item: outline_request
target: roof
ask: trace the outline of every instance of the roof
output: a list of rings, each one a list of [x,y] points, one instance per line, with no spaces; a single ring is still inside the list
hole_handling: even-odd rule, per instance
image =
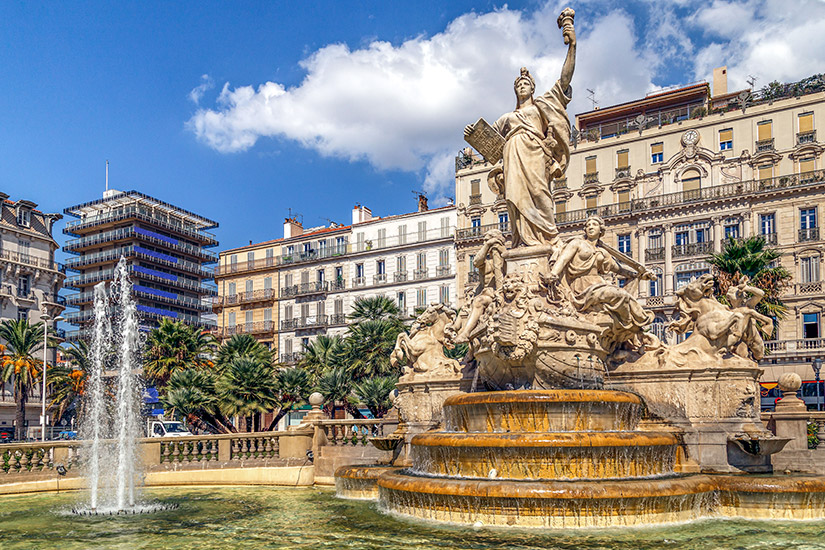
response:
[[[117,192],[110,196],[65,208],[63,213],[78,218],[84,215],[95,215],[115,208],[137,203],[157,209],[166,211],[171,214],[184,220],[201,229],[206,229],[218,227],[218,222],[212,220],[137,191]]]
[[[609,120],[635,112],[641,112],[666,106],[698,96],[709,96],[709,84],[705,81],[674,89],[651,93],[643,98],[581,113],[576,115],[579,129],[586,123],[591,124],[598,120],[605,119]]]

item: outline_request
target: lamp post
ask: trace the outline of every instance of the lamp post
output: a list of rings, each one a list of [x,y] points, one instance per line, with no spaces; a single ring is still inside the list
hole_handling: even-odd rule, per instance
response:
[[[45,313],[41,316],[44,326],[43,366],[41,398],[42,403],[41,426],[41,441],[45,443],[46,437],[46,369],[47,365],[48,337],[48,321],[53,321],[56,327],[57,322],[65,319],[60,316],[53,318]]]
[[[816,389],[817,407],[817,411],[822,411],[822,405],[820,401],[821,390],[820,387],[820,372],[822,365],[822,359],[817,357],[812,362],[812,366],[815,376]]]

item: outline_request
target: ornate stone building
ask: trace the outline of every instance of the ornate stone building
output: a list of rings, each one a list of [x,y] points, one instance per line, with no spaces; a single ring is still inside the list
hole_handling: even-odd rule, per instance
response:
[[[36,209],[37,204],[23,199],[11,201],[6,193],[0,193],[0,320],[17,319],[27,319],[32,323],[40,322],[44,312],[53,318],[60,314],[66,307],[65,299],[58,294],[66,277],[65,267],[55,261],[54,254],[58,246],[52,235],[53,225],[63,215],[44,213]],[[9,430],[13,424],[15,414],[12,384],[6,383],[0,392],[0,430]],[[33,392],[27,406],[27,420],[36,425],[41,406],[39,385]]]
[[[762,91],[726,93],[725,69],[716,69],[713,96],[707,82],[660,92],[635,101],[578,114],[571,142],[572,153],[566,179],[552,181],[557,223],[563,238],[581,230],[587,217],[596,213],[607,222],[606,243],[649,266],[659,277],[641,287],[639,299],[657,315],[652,328],[661,338],[674,338],[665,328],[674,313],[675,291],[709,270],[708,255],[721,250],[724,239],[761,235],[782,253],[781,263],[794,274],[793,284],[784,297],[790,312],[769,344],[770,356],[763,361],[765,389],[770,390],[781,372],[796,369],[805,380],[814,380],[810,361],[825,354],[822,319],[825,314],[825,290],[820,276],[824,245],[819,227],[820,207],[825,208],[825,178],[822,136],[817,135],[817,121],[825,120],[825,77],[818,76],[790,85],[771,85]],[[456,160],[458,288],[475,283],[472,259],[489,228],[509,229],[506,202],[489,189],[486,176],[492,167],[468,148]]]

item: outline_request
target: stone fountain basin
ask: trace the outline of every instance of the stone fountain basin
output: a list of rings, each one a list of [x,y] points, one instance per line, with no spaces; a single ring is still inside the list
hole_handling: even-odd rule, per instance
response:
[[[765,437],[763,438],[744,436],[742,437],[734,437],[730,439],[743,451],[749,454],[757,456],[764,456],[773,454],[781,451],[792,439],[788,438]]]
[[[369,437],[368,440],[376,449],[383,451],[392,451],[403,441],[404,437],[402,436],[395,436],[391,435],[389,436],[383,436]]]

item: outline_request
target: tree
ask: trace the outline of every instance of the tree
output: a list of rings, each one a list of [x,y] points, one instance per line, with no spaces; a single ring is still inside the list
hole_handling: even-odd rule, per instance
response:
[[[374,418],[381,418],[388,412],[392,405],[390,395],[395,388],[397,377],[389,376],[384,376],[364,380],[354,386],[353,393],[359,398],[360,402],[367,406]]]
[[[250,358],[259,363],[268,366],[272,364],[273,360],[272,352],[252,336],[248,334],[235,334],[218,349],[216,360],[215,362],[218,372],[222,372],[226,367],[236,359],[243,357]]]
[[[166,385],[173,374],[179,370],[212,366],[212,362],[208,358],[208,354],[215,348],[215,340],[213,336],[201,328],[187,325],[179,321],[163,319],[158,327],[150,331],[147,341],[146,360],[144,366],[144,371],[148,379],[160,388]]]
[[[15,438],[19,440],[25,439],[26,405],[31,387],[36,384],[41,373],[42,361],[35,358],[35,353],[43,347],[44,327],[43,322],[32,325],[25,319],[18,320],[5,320],[0,323],[0,337],[5,343],[2,350],[3,354],[0,365],[2,372],[2,380],[6,382],[13,381],[13,392],[16,406],[15,425]]]
[[[307,371],[314,380],[318,380],[322,373],[342,365],[345,359],[345,349],[344,342],[339,335],[331,336],[319,335],[316,340],[312,341],[305,347],[303,356],[298,365]]]
[[[740,240],[729,239],[724,245],[722,252],[711,256],[709,263],[715,267],[716,293],[718,301],[727,303],[726,295],[731,286],[739,285],[743,276],[747,276],[752,284],[765,292],[765,297],[756,307],[757,311],[778,321],[784,319],[787,314],[787,308],[781,299],[781,294],[789,286],[792,276],[785,268],[774,264],[780,258],[780,253],[766,246],[766,240],[758,235]]]
[[[57,407],[56,417],[60,420],[67,412],[74,411],[75,416],[82,416],[82,399],[85,389],[85,385],[90,368],[88,342],[80,340],[70,344],[66,347],[61,348],[64,354],[69,360],[70,366],[55,366],[49,369],[48,379],[49,381],[51,402],[48,407]]]
[[[343,368],[334,368],[323,373],[318,381],[317,387],[317,391],[324,396],[324,411],[330,418],[334,418],[337,404],[341,403],[346,411],[352,416],[357,419],[363,419],[364,417],[351,401],[350,396],[352,392],[353,380],[347,371]]]
[[[353,305],[352,310],[348,317],[351,323],[356,325],[368,321],[387,321],[396,326],[403,328],[404,324],[400,317],[400,311],[396,303],[391,299],[382,295],[368,297],[357,298]]]
[[[215,385],[215,376],[214,371],[189,369],[176,371],[171,377],[161,400],[165,408],[174,414],[178,414],[184,417],[189,425],[202,432],[219,432],[226,433],[232,431],[231,426],[219,411]]]
[[[390,364],[390,356],[395,344],[398,334],[404,330],[403,326],[388,320],[367,320],[350,326],[345,341],[347,370],[351,377],[356,381],[377,376],[396,375],[400,372]]]
[[[228,363],[216,382],[216,391],[221,411],[230,416],[253,417],[255,431],[260,430],[260,414],[272,410],[278,405],[277,384],[273,368],[269,365],[264,365],[250,357],[239,357]],[[252,426],[247,419],[247,431],[251,431]]]
[[[304,369],[300,367],[281,369],[276,375],[276,379],[278,410],[275,415],[267,430],[268,431],[274,430],[281,418],[307,399],[311,389],[310,378],[310,374]]]

